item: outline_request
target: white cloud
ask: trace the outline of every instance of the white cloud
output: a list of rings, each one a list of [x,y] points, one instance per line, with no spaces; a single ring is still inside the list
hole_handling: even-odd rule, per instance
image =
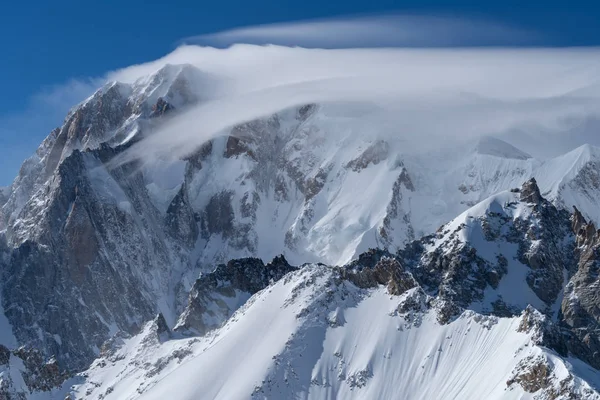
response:
[[[289,23],[278,23],[246,27],[210,34],[191,37],[182,40],[182,44],[196,44],[214,46],[227,46],[238,43],[263,44],[327,48],[390,47],[406,46],[411,47],[437,47],[485,45],[512,45],[535,44],[540,41],[542,35],[516,27],[492,21],[446,16],[436,16],[396,14],[387,14],[304,21]]]
[[[155,133],[132,150],[128,157],[181,156],[210,138],[225,132],[234,125],[293,106],[312,102],[323,103],[350,102],[369,105],[371,111],[356,118],[346,118],[347,128],[368,126],[371,134],[400,136],[415,147],[460,140],[467,140],[489,134],[502,135],[524,125],[547,132],[547,137],[562,132],[566,118],[586,118],[596,115],[600,109],[600,92],[595,84],[595,67],[600,61],[600,49],[407,49],[393,48],[325,50],[271,46],[237,45],[226,49],[191,46],[184,46],[158,61],[125,69],[114,74],[115,78],[128,80],[153,71],[166,63],[189,63],[206,72],[216,80],[219,90],[213,92],[213,97],[162,125]]]
[[[511,135],[514,143],[527,136],[534,139],[521,140],[525,150],[535,155],[548,153],[531,147],[563,149],[573,123],[565,124],[567,120],[596,121],[600,90],[595,77],[600,58],[600,49],[544,49],[497,47],[440,48],[436,47],[484,44],[518,45],[533,42],[541,38],[537,34],[487,21],[452,18],[396,15],[363,17],[282,24],[245,28],[187,39],[188,41],[226,45],[235,42],[302,44],[311,47],[343,47],[332,49],[277,46],[233,45],[224,49],[194,45],[181,46],[161,59],[107,73],[104,77],[82,81],[75,80],[42,92],[34,97],[29,108],[19,115],[0,117],[0,124],[6,132],[2,136],[27,134],[37,142],[61,120],[69,108],[89,95],[104,81],[113,80],[129,83],[153,73],[166,64],[191,64],[202,70],[211,81],[211,90],[206,101],[162,125],[155,134],[135,147],[128,157],[165,155],[178,157],[210,138],[227,131],[231,126],[293,106],[311,102],[355,102],[370,110],[347,120],[347,128],[378,135],[397,135],[416,145],[464,140],[486,134]],[[600,144],[599,136],[579,128],[578,140],[595,141]],[[527,127],[527,135],[523,135],[522,127]]]

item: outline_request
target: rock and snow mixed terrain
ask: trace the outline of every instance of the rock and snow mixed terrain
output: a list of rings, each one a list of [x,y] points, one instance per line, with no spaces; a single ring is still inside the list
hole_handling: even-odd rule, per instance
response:
[[[75,397],[114,399],[134,398],[147,399],[179,398],[184,399],[306,398],[317,399],[339,398],[374,399],[391,398],[414,399],[450,398],[475,399],[520,399],[532,397],[528,392],[536,392],[540,395],[578,395],[582,398],[600,398],[580,376],[594,375],[595,371],[581,362],[565,361],[552,351],[536,344],[534,331],[524,327],[525,317],[501,318],[466,311],[451,322],[441,326],[433,311],[427,311],[430,298],[418,288],[412,288],[398,296],[392,296],[385,287],[362,289],[339,277],[335,270],[326,266],[308,265],[252,297],[223,327],[202,338],[161,340],[155,323],[149,323],[138,336],[122,341],[119,347],[97,360],[86,373],[88,382],[75,388]],[[543,370],[537,377],[535,367]]]
[[[600,339],[597,252],[600,242],[594,223],[600,220],[600,149],[585,145],[553,159],[540,161],[498,139],[484,138],[473,144],[434,153],[404,153],[401,140],[356,132],[364,127],[338,104],[307,104],[242,124],[209,141],[183,159],[117,164],[110,162],[152,133],[161,120],[203,100],[202,90],[210,90],[210,78],[190,65],[170,65],[132,84],[110,83],[69,112],[62,127],[55,129],[25,163],[11,188],[0,188],[0,346],[0,387],[0,398],[142,399],[177,398],[401,398],[410,399],[599,398]]]

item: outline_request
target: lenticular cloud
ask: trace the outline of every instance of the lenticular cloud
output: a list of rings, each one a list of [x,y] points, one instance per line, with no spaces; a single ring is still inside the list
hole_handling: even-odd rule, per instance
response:
[[[306,21],[268,24],[238,28],[221,32],[190,37],[183,39],[181,44],[197,44],[207,46],[228,46],[240,43],[267,45],[268,44],[320,48],[398,47],[435,47],[496,46],[535,45],[543,38],[538,33],[496,22],[446,16],[387,14],[311,20]]]
[[[123,69],[109,75],[109,79],[131,83],[158,70],[167,64],[189,64],[201,71],[202,80],[194,83],[196,90],[202,92],[202,101],[158,126],[151,135],[133,147],[122,159],[183,156],[213,137],[225,134],[235,125],[272,114],[287,108],[309,103],[336,105],[341,112],[340,124],[346,129],[354,129],[357,133],[402,140],[408,144],[406,151],[431,150],[431,146],[468,140],[487,135],[499,136],[521,132],[520,137],[544,138],[548,143],[554,138],[564,137],[574,125],[568,122],[596,119],[600,104],[600,91],[595,74],[600,63],[600,49],[486,48],[418,48],[394,47],[326,49],[247,44],[236,44],[224,49],[194,45],[184,45],[159,60]],[[293,25],[234,31],[214,36],[223,40],[273,37],[280,33],[287,38],[306,35],[306,25]],[[469,30],[459,24],[460,29],[444,28],[446,33],[455,32],[457,36],[484,30],[484,25],[471,24]],[[365,28],[364,22],[344,21],[344,32],[351,31],[348,27]],[[496,31],[508,37],[520,37],[517,31],[495,27]],[[319,22],[317,32],[328,33],[327,23]],[[533,154],[531,141],[520,145]],[[595,139],[584,133],[582,140],[592,143]],[[384,23],[383,33],[392,28]],[[317,33],[309,37],[316,43]],[[411,32],[418,32],[413,23]]]

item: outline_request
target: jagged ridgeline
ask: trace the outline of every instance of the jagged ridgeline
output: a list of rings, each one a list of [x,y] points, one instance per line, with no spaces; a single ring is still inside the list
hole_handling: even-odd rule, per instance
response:
[[[600,221],[600,150],[587,145],[544,163],[497,139],[485,138],[458,155],[434,156],[403,154],[401,144],[392,140],[335,131],[349,122],[326,105],[302,105],[238,126],[179,160],[137,160],[115,168],[111,160],[151,133],[156,122],[203,100],[201,88],[211,82],[195,67],[170,65],[132,84],[110,83],[70,111],[61,127],[54,130],[23,165],[12,186],[0,190],[0,396],[23,398],[34,396],[114,399],[156,396],[172,381],[166,377],[186,362],[201,362],[205,377],[220,369],[243,339],[265,351],[252,354],[265,362],[250,368],[252,355],[237,357],[247,378],[238,384],[208,378],[181,395],[203,390],[217,398],[288,397],[333,397],[386,398],[383,381],[403,384],[399,376],[419,376],[427,367],[409,363],[409,358],[432,359],[430,349],[443,338],[464,351],[444,362],[457,366],[479,351],[481,363],[493,360],[491,350],[474,342],[448,340],[477,333],[512,354],[493,375],[500,393],[466,384],[462,397],[494,398],[531,393],[540,398],[595,398],[592,368],[600,368],[597,252],[599,236],[592,221]],[[432,393],[469,377],[459,369],[430,375]],[[389,360],[404,371],[350,357],[350,337],[357,337],[353,345],[365,349],[364,360]],[[412,337],[423,328],[439,336]],[[233,384],[239,392],[211,392]],[[400,349],[416,345],[411,357]],[[416,394],[426,388],[406,383]],[[360,331],[361,324],[372,326],[375,331]]]
[[[592,295],[597,277],[589,278],[596,261],[589,261],[599,235],[576,209],[573,215],[543,198],[534,178],[518,188],[494,195],[440,228],[436,234],[419,239],[397,253],[372,249],[342,267],[313,264],[291,267],[282,256],[266,265],[254,258],[233,260],[196,280],[185,311],[173,331],[154,321],[146,326],[141,334],[112,346],[87,372],[93,376],[118,376],[98,386],[83,384],[76,393],[89,392],[98,399],[114,390],[124,390],[134,382],[147,399],[159,399],[178,386],[183,397],[205,392],[211,398],[289,398],[299,394],[303,397],[326,398],[331,391],[341,398],[387,398],[391,395],[390,380],[401,384],[392,391],[403,398],[419,398],[424,393],[438,397],[440,388],[447,386],[446,398],[548,398],[599,399],[594,372],[600,365],[597,346],[598,330],[597,299]],[[262,379],[246,381],[210,373],[231,369],[236,376],[255,375]],[[142,372],[127,366],[146,359]],[[194,385],[176,386],[189,379],[196,379]]]

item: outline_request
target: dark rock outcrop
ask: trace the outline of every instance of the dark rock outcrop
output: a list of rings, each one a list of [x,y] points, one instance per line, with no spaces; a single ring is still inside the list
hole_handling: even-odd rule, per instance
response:
[[[157,100],[157,102],[152,107],[150,114],[150,118],[154,118],[162,116],[168,113],[174,109],[175,108],[161,97]]]
[[[355,159],[352,160],[346,164],[346,168],[350,169],[355,172],[359,172],[364,169],[371,165],[376,165],[385,160],[388,156],[390,151],[388,143],[382,140],[378,140],[363,151],[361,155]]]
[[[159,313],[154,319],[151,323],[151,331],[156,335],[156,339],[160,342],[163,342],[172,337],[172,333],[162,313]]]
[[[342,279],[347,279],[360,288],[372,288],[381,285],[386,285],[389,293],[398,296],[417,286],[416,282],[410,273],[405,271],[397,259],[393,258],[389,258],[384,256],[377,261],[373,267],[364,267],[357,270],[353,270],[346,268],[341,268],[341,275]]]
[[[171,236],[177,240],[186,247],[191,248],[195,243],[199,235],[200,231],[196,215],[189,202],[187,189],[184,182],[176,195],[171,202],[166,212],[165,224]]]
[[[39,396],[43,392],[49,392],[61,386],[72,374],[60,368],[57,362],[54,358],[46,359],[39,350],[23,347],[11,351],[0,345],[0,399],[5,400],[11,400],[15,399],[22,400],[28,399],[31,394],[35,393]],[[10,363],[11,358],[15,361]]]
[[[541,195],[540,190],[534,177],[529,180],[529,181],[525,182],[521,188],[520,193],[520,199],[521,201],[533,204],[537,204],[541,203],[543,199]]]
[[[0,344],[0,365],[5,365],[9,363],[11,353],[9,349],[3,345]]]
[[[402,165],[402,169],[395,182],[392,189],[392,198],[387,207],[386,214],[383,220],[383,224],[380,228],[379,233],[383,241],[383,247],[390,248],[393,244],[394,228],[393,221],[402,221],[402,226],[406,227],[408,239],[415,240],[415,234],[410,221],[410,214],[403,211],[403,201],[404,193],[409,192],[413,192],[415,189],[414,185],[406,168]]]
[[[572,218],[572,227],[576,236],[577,247],[575,253],[578,258],[575,270],[566,287],[561,309],[563,322],[570,332],[567,342],[570,352],[583,359],[596,368],[600,368],[600,264],[599,260],[600,252],[600,236],[593,223],[588,223],[576,208]]]
[[[42,354],[39,350],[22,347],[14,351],[14,355],[18,357],[22,360],[26,370],[23,374],[24,379],[26,384],[31,391],[49,391],[61,385],[71,374],[61,369],[55,359],[45,360]]]
[[[294,270],[283,256],[278,256],[266,265],[258,258],[249,258],[232,260],[225,264],[220,265],[211,273],[201,276],[195,283],[190,292],[187,306],[173,330],[181,333],[201,335],[212,329],[219,327],[226,319],[252,295],[265,288],[270,284],[280,279],[286,274]]]

